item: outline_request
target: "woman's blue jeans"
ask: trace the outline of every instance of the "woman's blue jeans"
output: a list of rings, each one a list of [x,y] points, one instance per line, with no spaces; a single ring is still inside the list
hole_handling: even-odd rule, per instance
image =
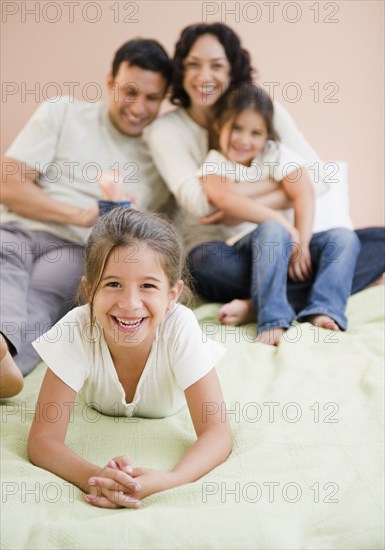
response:
[[[261,224],[252,232],[232,247],[220,241],[205,243],[194,248],[189,254],[188,261],[196,292],[207,300],[224,303],[236,298],[251,298],[258,320],[258,333],[273,327],[288,328],[295,317],[300,320],[309,315],[316,314],[325,314],[333,318],[342,329],[346,329],[347,321],[345,314],[346,303],[349,295],[363,289],[381,275],[385,270],[385,228],[381,227],[353,231],[343,228],[332,229],[314,234],[310,244],[310,249],[314,275],[312,281],[296,282],[289,280],[287,274],[291,248],[290,237],[287,231],[277,222],[269,221]]]

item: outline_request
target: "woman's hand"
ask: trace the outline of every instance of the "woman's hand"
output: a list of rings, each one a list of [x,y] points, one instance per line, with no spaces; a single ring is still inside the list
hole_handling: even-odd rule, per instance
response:
[[[88,481],[88,488],[89,492],[84,497],[86,501],[95,506],[106,508],[119,508],[123,507],[132,508],[136,508],[140,507],[140,501],[135,494],[141,489],[139,482],[135,480],[132,474],[132,469],[130,457],[122,455],[112,459],[108,463],[97,476],[92,476]]]
[[[242,222],[242,220],[235,217],[230,216],[226,215],[223,210],[218,210],[212,214],[205,217],[198,218],[198,222],[203,225],[216,224],[220,223],[229,226],[233,226],[238,224]]]

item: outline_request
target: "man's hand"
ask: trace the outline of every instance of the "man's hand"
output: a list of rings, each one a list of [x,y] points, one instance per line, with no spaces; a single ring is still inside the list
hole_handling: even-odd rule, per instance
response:
[[[93,226],[98,218],[99,214],[98,204],[96,204],[91,207],[87,209],[79,209],[78,213],[73,217],[73,221],[70,221],[71,224],[76,225],[82,227],[88,228]]]

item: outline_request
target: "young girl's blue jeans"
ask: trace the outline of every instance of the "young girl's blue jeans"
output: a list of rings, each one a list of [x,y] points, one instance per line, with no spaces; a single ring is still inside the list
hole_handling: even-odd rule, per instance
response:
[[[258,320],[258,333],[277,327],[288,328],[296,317],[300,322],[309,315],[324,314],[334,319],[344,331],[347,326],[345,311],[347,300],[350,294],[359,291],[381,275],[385,268],[385,261],[381,252],[384,245],[384,228],[371,228],[355,232],[344,228],[336,228],[314,234],[310,243],[310,250],[314,275],[311,281],[295,282],[288,279],[288,266],[292,249],[290,234],[280,223],[268,221],[257,226],[255,230],[243,238],[233,247],[219,241],[205,243],[194,248],[189,255],[189,265],[192,277],[196,284],[195,290],[203,297],[211,301],[226,302],[236,298],[251,298]],[[365,246],[365,254],[360,258],[361,240],[370,246]]]

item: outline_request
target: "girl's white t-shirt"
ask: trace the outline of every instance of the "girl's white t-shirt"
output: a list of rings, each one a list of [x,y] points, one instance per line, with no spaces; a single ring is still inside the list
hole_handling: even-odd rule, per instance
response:
[[[180,107],[159,117],[145,129],[145,136],[153,159],[164,181],[175,197],[178,205],[178,213],[177,220],[186,250],[190,251],[195,247],[203,243],[218,240],[225,240],[219,224],[204,225],[199,223],[196,217],[207,216],[213,213],[217,209],[210,205],[201,185],[197,171],[207,155],[209,150],[209,138],[208,131],[198,125],[189,115],[185,109]],[[289,112],[275,100],[273,125],[280,137],[280,142],[306,159],[314,185],[315,195],[319,195],[328,190],[330,185],[327,180],[330,175],[325,164],[307,142],[296,126]]]
[[[89,305],[81,306],[72,310],[47,332],[33,342],[33,346],[50,369],[66,384],[84,398],[87,404],[107,415],[116,416],[136,416],[154,418],[161,418],[175,414],[186,405],[184,390],[205,376],[216,364],[226,351],[224,347],[207,337],[201,330],[193,312],[185,306],[178,304],[168,312],[157,330],[156,336],[144,369],[138,383],[132,403],[126,403],[124,390],[118,378],[108,347],[101,330],[97,327],[91,329]],[[127,368],[129,368],[129,349],[127,355]]]
[[[264,152],[252,159],[251,166],[246,166],[239,163],[235,163],[231,161],[218,151],[211,149],[196,174],[202,178],[208,175],[222,175],[236,183],[243,182],[253,183],[257,186],[259,181],[269,179],[279,182],[289,175],[295,170],[299,168],[306,169],[306,163],[303,157],[280,142],[268,140],[265,147]],[[249,222],[243,222],[233,226],[220,225],[226,244],[233,245],[257,227],[257,224]],[[292,224],[294,219],[292,209],[282,212]],[[275,188],[272,183],[272,190]]]

